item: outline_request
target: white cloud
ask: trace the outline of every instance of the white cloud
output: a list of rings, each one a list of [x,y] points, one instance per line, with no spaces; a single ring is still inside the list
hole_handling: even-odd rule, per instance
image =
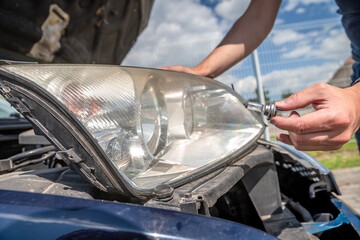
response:
[[[274,23],[275,26],[278,25],[285,23],[285,20],[279,17],[277,17],[275,21],[275,25]]]
[[[291,51],[284,54],[283,55],[284,58],[295,58],[306,57],[310,57],[309,54],[311,54],[312,48],[313,50],[312,46],[308,45],[304,46],[300,46],[295,48]]]
[[[298,8],[297,7],[296,13],[299,14],[305,13],[306,9],[305,11],[305,8],[300,8],[302,7]]]
[[[325,29],[324,31],[316,32],[310,32],[302,36],[299,42],[293,46],[293,50],[282,55],[284,56],[282,57],[290,59],[297,58],[314,59],[341,60],[347,58],[350,54],[350,43],[343,29],[341,28],[329,30]],[[300,41],[301,39],[306,39],[302,41]]]
[[[251,92],[252,93],[256,89],[257,83],[256,85],[256,80],[254,76],[249,76],[245,78],[241,79],[239,79],[234,73],[233,75],[231,71],[227,73],[222,75],[215,79],[229,86],[232,84],[233,84],[236,91],[242,93],[247,93]]]
[[[243,1],[228,0],[218,3],[214,9],[201,4],[200,0],[184,0],[180,1],[172,0],[156,0],[152,12],[148,26],[138,40],[134,47],[130,52],[123,63],[125,65],[152,67],[160,67],[166,65],[173,65],[182,64],[188,66],[193,66],[200,62],[219,43],[234,20],[240,16],[239,12],[233,11],[236,7],[243,6]],[[347,58],[350,54],[349,43],[343,30],[332,25],[328,28],[317,27],[293,29],[284,29],[283,19],[277,19],[276,23],[282,25],[281,29],[273,31],[269,39],[272,43],[266,54],[273,54],[274,66],[280,68],[275,61],[283,61],[291,63],[285,67],[295,67],[291,69],[271,71],[270,73],[263,75],[264,85],[270,92],[271,96],[279,97],[282,91],[291,87],[294,92],[319,81],[326,81],[336,68],[338,62]],[[244,79],[239,79],[239,72],[244,67],[241,63],[222,75],[218,79],[229,85],[233,82],[235,89],[246,95],[253,94],[256,87],[256,82],[254,76],[249,76]],[[313,3],[319,3],[328,2],[328,0],[289,0],[283,2],[288,10],[301,8],[300,4],[307,5]],[[321,59],[316,66],[304,67],[306,60]],[[240,72],[243,77],[249,73]],[[245,66],[247,72],[251,67]],[[297,63],[301,63],[295,68]]]
[[[152,67],[157,67],[182,64],[182,65],[193,66],[197,64],[211,52],[222,39],[235,20],[243,14],[249,5],[250,0],[231,0],[219,1],[214,9],[202,4],[199,0],[185,0],[179,1],[171,0],[157,0],[153,7],[149,23],[147,27],[122,63],[124,65]]]
[[[160,67],[166,65],[175,65],[179,64],[190,65],[195,65],[201,61],[221,40],[225,34],[225,30],[229,26],[224,26],[217,18],[214,12],[208,7],[195,0],[170,1],[166,0],[157,0],[154,4],[148,26],[139,38],[137,42],[124,60],[123,65],[130,65],[150,67]]]
[[[276,45],[280,45],[291,42],[299,41],[301,40],[305,37],[304,34],[302,34],[291,29],[286,29],[284,30],[274,30],[271,37],[272,42]]]
[[[294,68],[296,69],[278,70],[274,71],[264,76],[263,75],[264,82],[264,86],[273,86],[269,89],[271,97],[279,99],[282,92],[290,88],[291,91],[296,92],[300,90],[304,89],[318,82],[328,82],[333,74],[340,65],[339,63],[324,63],[326,64]]]
[[[285,12],[286,11],[293,11],[297,6],[302,4],[303,5],[317,4],[324,3],[329,3],[333,0],[287,0],[286,3],[285,7],[283,8]]]
[[[321,65],[307,66],[297,68],[293,68],[284,70],[275,70],[269,73],[262,76],[263,83],[264,89],[270,91],[269,95],[272,100],[279,100],[283,92],[289,89],[294,93],[305,88],[310,86],[318,82],[328,82],[333,74],[340,65],[340,63],[325,63]],[[256,88],[256,80],[254,76],[249,76],[240,80],[233,71],[231,71],[225,75],[216,79],[228,85],[234,84],[235,90],[244,96],[252,96]]]
[[[233,22],[241,16],[242,16],[248,7],[251,1],[252,0],[240,0],[242,1],[236,0],[226,0],[222,1],[215,7],[215,11],[218,15],[224,19],[229,20]]]

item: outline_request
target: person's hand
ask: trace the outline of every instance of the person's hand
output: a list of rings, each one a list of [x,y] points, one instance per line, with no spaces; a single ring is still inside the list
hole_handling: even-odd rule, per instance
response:
[[[175,65],[177,66],[164,66],[159,69],[161,69],[175,71],[188,73],[201,76],[208,76],[208,73],[203,69],[198,66],[192,68],[180,65]]]
[[[356,84],[355,86],[346,89],[342,89],[328,85],[324,83],[318,83],[308,88],[298,92],[286,99],[276,103],[277,107],[284,110],[293,110],[305,107],[312,104],[316,111],[312,113],[300,117],[298,113],[293,111],[289,118],[277,116],[272,119],[271,123],[283,130],[287,130],[290,134],[278,134],[277,140],[293,145],[296,149],[305,151],[320,150],[333,150],[341,148],[359,128],[360,124],[360,85]]]

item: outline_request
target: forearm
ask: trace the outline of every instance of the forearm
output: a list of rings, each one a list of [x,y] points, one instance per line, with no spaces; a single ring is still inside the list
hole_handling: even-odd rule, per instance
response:
[[[281,3],[281,0],[252,0],[252,1],[248,9],[243,16],[236,21],[231,29],[219,45],[211,52],[209,56],[200,63],[200,64],[194,68],[203,75],[211,77],[216,77],[250,54],[265,38],[271,30]]]

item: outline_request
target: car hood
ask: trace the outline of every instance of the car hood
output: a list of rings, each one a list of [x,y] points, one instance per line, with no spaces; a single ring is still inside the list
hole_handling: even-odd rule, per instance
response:
[[[70,239],[79,238],[84,239],[90,236],[95,236],[105,239],[157,239],[246,239],[271,240],[276,238],[263,232],[242,224],[224,220],[179,212],[133,205],[98,201],[51,195],[0,190],[0,236],[4,239]]]

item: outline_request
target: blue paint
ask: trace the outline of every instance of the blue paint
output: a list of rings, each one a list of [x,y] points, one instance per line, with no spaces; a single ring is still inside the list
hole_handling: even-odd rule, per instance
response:
[[[338,199],[336,198],[332,198],[331,200],[332,202],[344,216],[348,219],[350,224],[356,231],[359,236],[360,236],[360,219],[358,215],[354,214],[354,212],[345,205],[347,204],[345,204]]]
[[[0,239],[96,239],[152,239],[158,237],[162,239],[251,239],[269,240],[276,238],[256,229],[244,225],[229,221],[192,214],[127,204],[82,199],[51,195],[0,190]]]
[[[328,222],[320,222],[306,223],[302,223],[303,226],[306,232],[313,234],[339,227],[344,224],[350,224],[355,230],[360,237],[360,220],[359,216],[355,215],[345,204],[338,199],[332,196],[331,200],[334,205],[338,208],[339,212],[339,213],[336,219]]]
[[[320,222],[302,223],[302,224],[306,232],[313,234],[336,228],[340,226],[345,223],[348,224],[349,222],[349,220],[340,212],[337,218],[334,220],[327,222]]]

